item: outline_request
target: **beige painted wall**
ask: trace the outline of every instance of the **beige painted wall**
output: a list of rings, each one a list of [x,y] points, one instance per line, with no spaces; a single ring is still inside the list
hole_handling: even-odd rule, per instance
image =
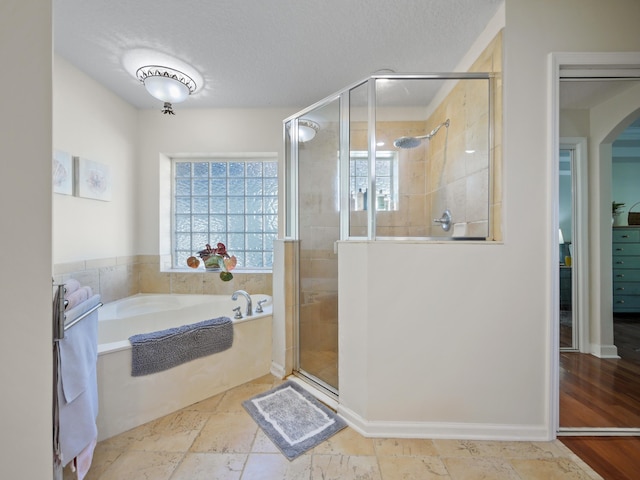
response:
[[[0,401],[0,421],[3,438],[0,456],[3,478],[52,479],[52,349],[51,220],[52,102],[51,1],[6,0],[0,3],[0,62],[10,74],[3,77],[2,114],[0,118],[0,141],[3,157],[0,167],[0,194],[2,234],[0,242],[0,297],[3,307],[2,322],[4,331],[0,337],[0,376],[4,393]]]
[[[55,149],[102,163],[109,167],[112,180],[112,201],[103,201],[59,194],[53,195],[53,244],[54,260],[56,264],[87,260],[130,256],[135,254],[136,220],[137,210],[130,207],[136,203],[138,124],[138,111],[66,61],[57,55],[54,59],[54,91],[53,144]]]

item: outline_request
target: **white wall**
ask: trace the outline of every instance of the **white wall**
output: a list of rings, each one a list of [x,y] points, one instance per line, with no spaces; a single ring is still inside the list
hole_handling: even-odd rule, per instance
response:
[[[637,21],[640,16],[640,3],[634,0],[616,0],[605,4],[591,0],[540,1],[506,0],[506,23],[504,41],[504,243],[491,245],[422,245],[340,244],[341,302],[340,390],[344,413],[369,432],[402,431],[409,435],[544,439],[555,437],[552,413],[553,384],[551,334],[557,251],[552,224],[555,206],[551,200],[555,176],[549,156],[548,57],[551,52],[586,51],[640,51]],[[372,270],[367,265],[386,257],[386,265]]]
[[[560,137],[588,137],[589,133],[589,110],[585,109],[561,109],[559,121],[560,123],[559,129],[560,133]]]
[[[108,165],[112,180],[112,200],[108,202],[58,194],[53,195],[53,230],[54,264],[76,261],[135,255],[136,209],[131,207],[136,202],[137,172],[138,111],[57,55],[54,59],[54,91],[53,144],[56,149]],[[141,88],[141,94],[147,93]]]
[[[51,40],[51,1],[5,0],[0,4],[0,64],[4,66],[2,109],[0,117],[0,142],[3,156],[0,166],[0,220],[2,227],[0,246],[0,300],[3,306],[2,322],[3,330],[0,340],[0,373],[3,394],[0,400],[0,422],[3,439],[0,451],[0,462],[3,478],[52,479],[52,329],[51,240],[51,135],[52,113],[51,71],[52,65]]]

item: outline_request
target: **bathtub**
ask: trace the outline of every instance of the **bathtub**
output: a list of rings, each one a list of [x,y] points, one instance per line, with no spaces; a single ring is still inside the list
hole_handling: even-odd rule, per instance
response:
[[[242,314],[246,313],[246,302],[243,296],[236,301],[231,301],[231,295],[140,294],[105,304],[99,311],[97,372],[99,409],[97,421],[99,435],[98,440],[103,440],[269,373],[271,365],[272,298],[265,295],[252,295],[254,316],[234,320],[234,345],[225,351],[196,359],[168,370],[140,377],[131,377],[131,345],[128,339],[131,335],[156,331],[222,316],[234,317],[233,308],[240,305]],[[264,313],[255,313],[258,300],[268,300],[263,306]]]

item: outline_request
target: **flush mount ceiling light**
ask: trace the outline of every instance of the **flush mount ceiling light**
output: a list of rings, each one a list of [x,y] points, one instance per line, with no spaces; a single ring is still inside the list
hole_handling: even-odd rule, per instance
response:
[[[382,68],[373,72],[372,76],[385,75],[392,75],[396,73],[393,69],[386,68]],[[378,78],[376,82],[383,84],[389,82],[389,79],[382,78]]]
[[[161,113],[174,115],[172,104],[181,102],[187,99],[196,89],[196,83],[190,76],[178,70],[168,67],[156,65],[150,65],[139,68],[136,72],[136,76],[152,96],[165,103]]]
[[[317,123],[310,120],[304,119],[298,119],[298,131],[299,141],[304,143],[313,139],[318,131],[320,127]]]

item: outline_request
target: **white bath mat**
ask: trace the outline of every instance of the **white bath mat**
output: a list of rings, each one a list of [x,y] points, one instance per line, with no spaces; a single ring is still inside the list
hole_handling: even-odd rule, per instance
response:
[[[346,427],[346,423],[331,410],[294,382],[288,381],[267,392],[263,393],[243,402],[243,406],[266,434],[289,460],[294,459]]]

